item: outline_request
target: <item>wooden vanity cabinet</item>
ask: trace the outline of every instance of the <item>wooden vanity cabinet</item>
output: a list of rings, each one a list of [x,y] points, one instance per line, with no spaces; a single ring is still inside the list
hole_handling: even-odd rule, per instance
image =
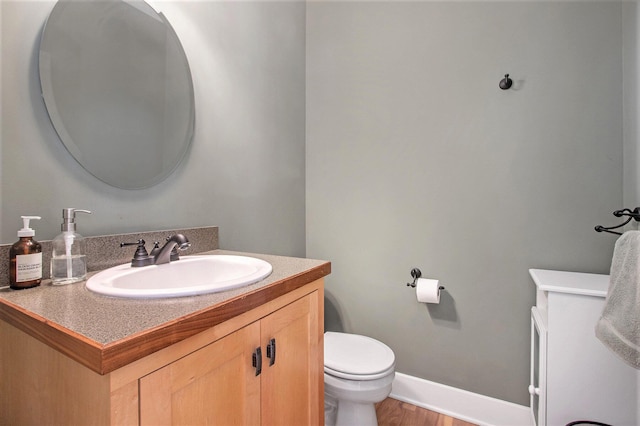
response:
[[[323,283],[320,279],[297,289],[191,337],[102,376],[92,371],[17,330],[12,330],[37,344],[38,365],[32,365],[31,383],[21,383],[26,387],[2,402],[8,416],[0,424],[63,423],[67,424],[156,425],[196,424],[201,425],[320,425],[324,422],[323,400]],[[21,387],[18,374],[27,374],[28,367],[15,375],[2,368],[0,379],[14,379],[13,385]],[[39,374],[56,376],[56,380],[47,380],[41,383],[46,389],[32,389]],[[254,357],[259,348],[262,364],[259,374],[255,366]],[[12,327],[2,322],[0,338],[12,337],[2,331]],[[28,404],[19,400],[30,393],[34,399]],[[56,394],[45,397],[50,391]]]
[[[251,324],[140,379],[140,424],[145,425],[195,424],[247,425],[307,425],[317,423],[317,411],[311,410],[317,400],[317,384],[311,374],[316,349],[309,344],[311,334],[317,329],[311,296],[306,296]]]
[[[251,364],[252,352],[260,338],[260,330],[259,323],[253,323],[219,340],[140,379],[139,384],[140,406],[140,425],[167,425],[176,424],[193,425],[197,424],[250,425],[260,425],[260,379],[255,374]]]

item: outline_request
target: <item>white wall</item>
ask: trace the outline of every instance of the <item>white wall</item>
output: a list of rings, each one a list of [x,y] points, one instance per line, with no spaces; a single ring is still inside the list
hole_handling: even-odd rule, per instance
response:
[[[29,214],[41,215],[44,220],[34,223],[37,239],[50,239],[60,232],[61,210],[66,207],[89,208],[94,214],[79,220],[79,233],[93,235],[195,226],[216,225],[220,227],[220,240],[222,248],[304,256],[305,247],[304,108],[305,3],[161,1],[155,3],[171,22],[185,49],[193,75],[196,109],[196,130],[192,149],[177,171],[163,182],[149,189],[132,191],[116,189],[101,182],[85,171],[65,150],[49,121],[40,93],[38,74],[38,49],[40,33],[54,1],[1,1],[1,56],[2,122],[0,145],[1,186],[0,201],[0,243],[12,243],[21,224],[20,215]]]
[[[327,281],[327,327],[374,336],[391,346],[397,355],[397,372],[528,406],[530,308],[534,303],[534,287],[526,270],[540,268],[607,273],[615,237],[594,232],[594,225],[616,222],[610,212],[622,206],[622,16],[620,3],[552,2],[310,2],[307,9],[307,256],[332,259],[334,271]],[[412,267],[419,267],[425,276],[439,279],[446,288],[441,305],[428,306],[415,302],[415,293],[405,286]],[[499,90],[498,81],[508,72],[516,82],[510,91]]]

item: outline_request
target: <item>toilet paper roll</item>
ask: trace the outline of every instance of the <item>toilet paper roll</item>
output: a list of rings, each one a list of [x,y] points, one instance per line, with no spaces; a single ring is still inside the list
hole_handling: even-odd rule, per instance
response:
[[[418,302],[425,303],[431,303],[438,304],[440,301],[440,285],[439,280],[434,279],[418,278],[416,284],[416,293]]]

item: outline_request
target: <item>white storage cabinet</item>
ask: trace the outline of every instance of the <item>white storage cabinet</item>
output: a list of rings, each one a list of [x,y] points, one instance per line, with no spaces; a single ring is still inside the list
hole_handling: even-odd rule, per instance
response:
[[[533,421],[536,426],[561,426],[579,420],[590,420],[617,426],[638,425],[638,372],[615,355],[595,337],[595,325],[601,315],[609,282],[609,275],[531,269],[530,274],[537,287],[536,306],[531,309],[531,380],[529,388]]]

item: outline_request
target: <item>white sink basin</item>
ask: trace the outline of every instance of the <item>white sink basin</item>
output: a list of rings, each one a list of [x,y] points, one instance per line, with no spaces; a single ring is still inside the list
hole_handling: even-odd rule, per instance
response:
[[[102,271],[89,278],[86,284],[87,288],[94,292],[110,296],[129,298],[158,298],[187,296],[218,292],[249,285],[259,281],[271,274],[272,270],[272,265],[263,260],[251,257],[230,255],[207,255],[203,256],[184,256],[177,261],[166,264],[132,268],[130,264],[121,265]]]

